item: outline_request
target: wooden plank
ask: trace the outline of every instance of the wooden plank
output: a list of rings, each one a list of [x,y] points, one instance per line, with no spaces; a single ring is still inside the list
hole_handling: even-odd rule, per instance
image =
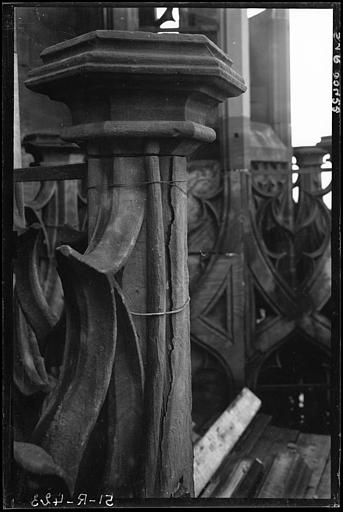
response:
[[[326,464],[319,483],[316,492],[314,496],[314,498],[321,499],[330,499],[331,497],[331,457],[328,457]]]
[[[210,497],[219,498],[230,498],[243,480],[251,467],[253,462],[251,459],[242,459],[244,460],[238,461],[231,474],[229,478],[218,488],[214,492]]]
[[[235,446],[232,454],[230,454],[230,457],[234,455],[240,456],[243,454],[248,455],[252,450],[265,430],[267,426],[270,422],[272,418],[270,415],[260,413],[256,415],[247,428]]]
[[[305,497],[307,488],[312,475],[312,471],[306,463],[302,456],[294,445],[289,443],[288,448],[284,449],[275,455],[272,464],[264,481],[258,496],[260,498],[273,498],[300,499]]]
[[[280,498],[284,497],[285,489],[285,484],[290,470],[294,464],[294,459],[299,456],[294,450],[284,450],[274,456],[273,462],[267,475],[260,491],[258,494],[258,498]]]
[[[52,181],[70,180],[79,179],[84,179],[87,175],[87,163],[77,163],[73,164],[69,164],[53,166],[36,166],[14,169],[13,173],[14,177],[14,182]]]
[[[262,461],[265,467],[267,474],[275,456],[280,451],[287,448],[288,443],[295,443],[299,434],[298,430],[279,428],[281,427],[268,426],[263,433],[261,437],[249,454],[252,458],[256,458]]]
[[[312,475],[305,497],[308,499],[314,497],[323,472],[325,468],[329,454],[330,454],[331,442],[330,436],[310,434],[301,433],[297,439],[296,446],[300,454],[303,456],[304,460],[312,471]]]
[[[305,498],[306,491],[310,480],[312,475],[312,471],[305,462],[302,456],[295,450],[295,457],[292,465],[289,471],[285,485],[285,489],[284,493],[283,498],[294,499],[301,499]]]
[[[220,488],[227,482],[240,461],[240,459],[236,457],[233,461],[229,460],[224,461],[209,481],[199,497],[204,498],[213,497],[216,490]]]
[[[232,495],[233,498],[253,498],[257,493],[260,487],[264,473],[264,466],[262,462],[258,459],[254,459],[245,476],[236,488]]]
[[[255,416],[242,435],[232,450],[227,456],[217,471],[209,481],[200,497],[210,497],[217,487],[228,478],[237,462],[241,459],[247,458],[264,431],[271,419],[271,416],[260,413]]]
[[[200,493],[222,463],[224,459],[231,450],[255,415],[261,405],[261,401],[247,388],[244,388],[229,407],[224,412],[201,439],[196,444],[194,448],[194,475],[195,497],[198,497]]]

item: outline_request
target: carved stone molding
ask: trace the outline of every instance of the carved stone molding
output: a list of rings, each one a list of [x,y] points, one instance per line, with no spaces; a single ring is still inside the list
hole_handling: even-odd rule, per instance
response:
[[[186,156],[202,143],[214,141],[215,133],[211,127],[217,105],[227,97],[240,95],[245,89],[243,80],[233,69],[231,60],[204,36],[106,31],[96,31],[48,48],[41,55],[44,65],[30,72],[26,87],[65,103],[71,110],[73,126],[63,129],[61,136],[66,140],[82,144],[87,154],[88,170],[88,247],[84,255],[67,245],[58,248],[58,269],[63,284],[67,311],[64,361],[60,378],[47,401],[43,415],[34,431],[30,442],[44,449],[53,459],[71,494],[84,485],[114,491],[117,496],[176,497],[193,495],[191,424],[191,378],[187,254],[187,193]],[[92,461],[100,437],[102,441],[102,464],[91,484],[88,477],[94,469]]]
[[[321,166],[325,150],[318,147],[300,147],[294,149],[299,171],[296,181],[292,183],[292,175],[281,170],[268,172],[253,171],[251,176],[249,194],[250,224],[251,228],[246,238],[247,258],[253,289],[256,324],[249,348],[249,370],[250,386],[255,384],[261,364],[265,358],[293,336],[298,336],[320,347],[325,355],[330,353],[331,333],[330,319],[325,310],[328,306],[331,294],[331,247],[330,243],[331,223],[331,215],[322,197],[331,190],[330,185],[323,188],[321,182]],[[299,189],[297,199],[292,196],[295,188]]]

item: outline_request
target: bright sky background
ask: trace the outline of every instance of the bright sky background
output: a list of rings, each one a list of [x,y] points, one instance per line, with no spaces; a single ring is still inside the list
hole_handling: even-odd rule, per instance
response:
[[[290,9],[290,50],[291,72],[291,105],[292,127],[292,146],[315,145],[320,140],[321,136],[330,135],[332,131],[331,120],[332,72],[332,27],[333,20],[332,9]]]
[[[290,59],[292,146],[314,145],[319,142],[322,136],[331,135],[331,109],[332,65],[332,9],[289,9],[290,19]],[[174,8],[173,13],[176,23],[169,22],[163,23],[163,28],[171,27],[178,27],[178,10]],[[249,18],[263,11],[264,9],[251,8],[246,10]],[[164,12],[165,7],[156,9],[159,16]]]
[[[332,128],[331,123],[332,51],[332,9],[290,9],[290,63],[291,97],[292,146],[315,145],[323,135],[331,135]],[[248,9],[248,17],[259,13],[264,9]]]
[[[331,108],[332,86],[332,43],[333,9],[308,9],[289,9],[290,31],[290,70],[291,104],[292,146],[314,146],[319,142],[322,136],[332,135]],[[174,22],[170,21],[163,24],[162,28],[175,28],[176,32],[179,25],[179,16],[178,9],[173,9]],[[327,186],[331,179],[331,172],[322,172],[321,176],[323,188]],[[266,9],[260,8],[247,9],[248,18],[256,15]],[[331,209],[331,192],[323,198],[327,206]],[[293,189],[293,199],[298,202],[298,188]],[[161,16],[166,7],[157,9],[157,15]],[[323,163],[323,168],[331,168],[331,162]]]

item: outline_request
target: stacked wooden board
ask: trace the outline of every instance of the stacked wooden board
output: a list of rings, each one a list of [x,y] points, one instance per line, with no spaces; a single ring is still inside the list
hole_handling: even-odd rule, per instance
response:
[[[271,417],[257,412],[260,406],[259,398],[245,388],[236,399],[202,437],[194,436],[194,476],[196,497],[205,498],[244,498],[331,499],[330,454],[330,436],[301,433],[296,430],[271,426]]]

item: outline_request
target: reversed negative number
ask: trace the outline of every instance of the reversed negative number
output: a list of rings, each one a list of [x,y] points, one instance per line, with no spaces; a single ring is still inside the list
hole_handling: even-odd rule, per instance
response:
[[[64,495],[62,494],[53,497],[51,493],[47,493],[44,497],[39,497],[39,495],[35,494],[30,504],[33,507],[44,506],[42,507],[51,506],[58,506],[73,505],[77,507],[83,506],[102,505],[105,507],[114,507],[114,498],[112,494],[101,494],[99,498],[90,497],[85,493],[80,493],[76,499],[72,500],[64,499]]]
[[[339,70],[334,70],[333,77],[333,86],[332,109],[333,113],[340,113],[341,95],[340,88],[341,90],[341,78]],[[334,32],[334,51],[333,60],[334,68],[340,64],[340,32]]]
[[[338,72],[334,72],[333,77],[334,78],[333,83],[333,96],[332,101],[333,105],[335,105],[339,106],[340,104],[340,73]]]

